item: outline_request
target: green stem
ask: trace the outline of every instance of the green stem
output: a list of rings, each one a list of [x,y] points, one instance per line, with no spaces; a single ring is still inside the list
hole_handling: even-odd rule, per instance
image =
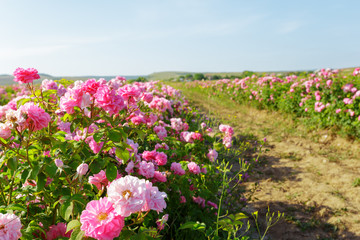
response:
[[[11,202],[12,194],[14,180],[15,180],[16,171],[15,170],[13,175],[12,175],[10,187],[9,192],[8,206]]]
[[[3,199],[4,205],[6,202],[6,198],[4,192],[4,190],[0,181],[0,185],[1,195]]]
[[[222,186],[222,190],[219,202],[218,210],[217,214],[216,231],[216,236],[218,236],[219,224],[220,211],[221,211],[222,200],[224,195],[225,188],[224,184],[226,179],[226,171],[224,171],[223,176]]]

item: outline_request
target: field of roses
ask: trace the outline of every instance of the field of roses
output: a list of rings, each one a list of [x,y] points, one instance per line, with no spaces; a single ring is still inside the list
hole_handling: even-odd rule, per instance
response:
[[[228,161],[223,160],[232,144],[233,129],[227,125],[213,126],[209,120],[192,109],[179,91],[156,82],[128,84],[124,78],[118,77],[109,81],[92,79],[74,82],[45,80],[38,86],[33,84],[34,79],[39,79],[38,70],[17,68],[13,75],[16,85],[0,88],[0,239],[99,239],[103,240],[118,239],[225,239],[249,239],[243,233],[245,214],[233,210],[242,210],[231,203],[228,209],[224,203],[231,196],[242,200],[242,195],[232,195],[235,188],[248,177],[247,172],[250,162],[239,161],[240,169],[234,173]],[[223,80],[216,87],[217,91],[236,88],[231,81]]]
[[[191,86],[199,86],[214,95],[227,98],[239,102],[253,105],[259,108],[264,108],[292,114],[296,117],[303,117],[303,120],[312,128],[331,128],[348,136],[360,138],[360,68],[355,68],[351,74],[336,70],[326,69],[322,69],[314,73],[306,74],[282,76],[273,74],[264,76],[253,75],[242,79],[224,79],[216,81],[196,81],[188,84]]]

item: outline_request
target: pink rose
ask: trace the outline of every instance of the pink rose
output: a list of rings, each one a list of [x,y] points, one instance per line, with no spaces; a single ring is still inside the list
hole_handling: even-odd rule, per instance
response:
[[[14,72],[14,76],[15,76],[14,80],[15,82],[19,82],[20,84],[25,83],[32,83],[34,79],[35,80],[40,78],[40,75],[39,75],[37,70],[33,68],[24,69],[22,68],[17,68]]]

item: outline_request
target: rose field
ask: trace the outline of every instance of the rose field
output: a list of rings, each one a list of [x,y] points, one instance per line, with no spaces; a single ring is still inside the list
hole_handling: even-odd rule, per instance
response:
[[[287,74],[255,74],[238,78],[180,83],[161,81],[142,82],[128,81],[122,76],[107,81],[101,78],[80,81],[41,79],[35,68],[17,68],[14,73],[14,84],[0,87],[0,239],[97,239],[101,240],[124,239],[358,239],[360,225],[358,199],[360,182],[358,168],[360,125],[360,68],[349,71],[323,69],[313,73]]]
[[[0,239],[158,239],[249,239],[257,228],[257,236],[264,237],[269,227],[279,220],[280,214],[269,213],[266,224],[259,229],[258,222],[248,223],[247,218],[258,218],[257,212],[249,213],[242,211],[246,204],[246,191],[240,186],[247,180],[252,166],[256,165],[261,152],[261,143],[238,142],[232,148],[233,128],[225,124],[220,124],[192,108],[178,90],[157,82],[136,83],[130,84],[121,76],[109,81],[92,79],[85,81],[43,80],[41,84],[34,84],[34,80],[40,78],[36,69],[18,69],[14,73],[14,85],[0,88],[1,103],[0,112],[0,190]],[[245,162],[242,156],[247,152],[248,157]]]
[[[268,231],[268,239],[360,239],[359,176],[360,98],[360,79],[359,68],[337,70],[323,69],[315,72],[301,73],[279,73],[275,74],[259,73],[246,73],[241,77],[234,77],[217,80],[196,81],[183,83],[175,82],[169,83],[174,87],[181,90],[188,100],[206,115],[225,121],[234,128],[234,139],[262,139],[266,137],[265,150],[259,160],[262,164],[253,167],[251,177],[243,184],[249,192],[256,186],[256,190],[248,204],[248,208],[259,211],[259,215],[265,216],[268,206],[273,211],[280,211],[285,217]]]

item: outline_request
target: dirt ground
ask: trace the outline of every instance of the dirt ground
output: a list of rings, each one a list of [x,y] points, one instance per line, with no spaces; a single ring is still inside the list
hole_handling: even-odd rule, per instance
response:
[[[259,214],[264,218],[268,205],[273,212],[281,211],[285,216],[280,222],[269,230],[268,239],[360,239],[360,186],[354,185],[355,178],[360,178],[359,143],[344,139],[324,130],[310,132],[300,126],[290,119],[281,114],[253,108],[233,103],[229,100],[220,100],[194,91],[190,92],[184,91],[184,95],[197,107],[209,115],[228,122],[233,126],[237,137],[251,134],[258,139],[267,138],[266,146],[269,150],[261,158],[263,163],[255,172],[246,184],[247,189],[252,189],[255,183],[259,183],[259,186],[254,194],[248,207],[249,211],[254,210],[259,210]]]

